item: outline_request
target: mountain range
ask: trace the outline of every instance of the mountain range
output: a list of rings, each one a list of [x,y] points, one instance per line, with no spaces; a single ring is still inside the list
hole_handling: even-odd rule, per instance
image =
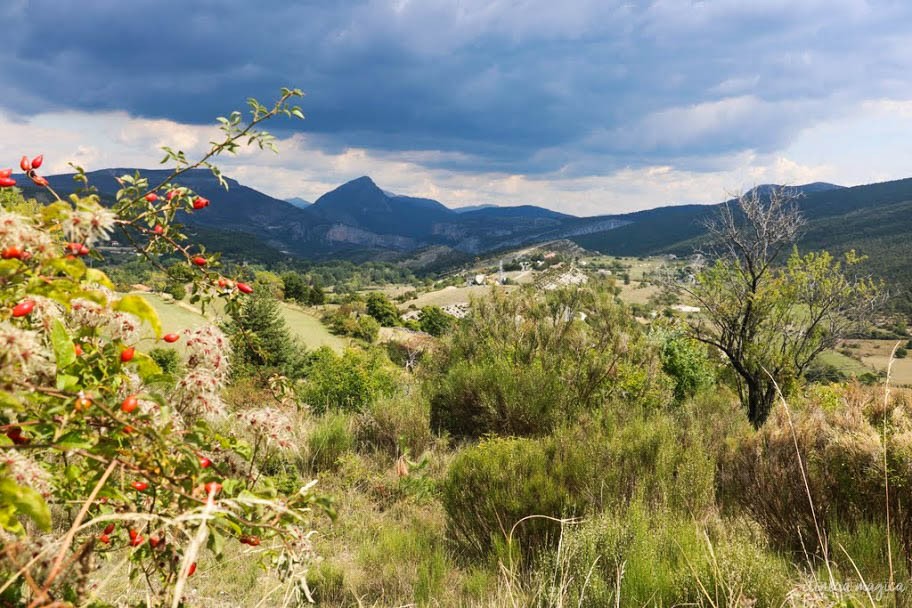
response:
[[[314,259],[389,260],[421,259],[420,266],[440,268],[484,254],[559,239],[570,239],[586,249],[617,255],[638,256],[691,253],[705,236],[704,222],[717,213],[719,204],[669,206],[631,213],[590,217],[578,217],[531,205],[504,207],[485,205],[453,209],[431,199],[398,195],[382,190],[370,177],[361,177],[341,185],[308,205],[303,199],[279,200],[228,178],[229,190],[223,189],[209,171],[199,170],[182,175],[179,182],[213,201],[206,210],[180,217],[206,244],[241,253],[254,250],[271,252],[271,259],[292,256]],[[797,204],[808,223],[799,245],[804,249],[826,249],[838,254],[853,248],[868,257],[867,268],[884,277],[899,278],[899,285],[912,284],[912,178],[852,187],[815,182],[793,188],[801,194]],[[89,180],[108,201],[119,188],[115,176],[133,173],[131,169],[113,168],[88,173]],[[58,175],[47,178],[58,192],[68,193],[76,189],[71,175]],[[141,172],[153,183],[168,176],[168,171],[152,170]],[[36,188],[26,185],[26,194],[43,195]],[[776,185],[765,185],[757,187],[764,193]]]
[[[494,250],[544,241],[577,236],[618,226],[622,221],[611,217],[581,218],[530,205],[511,207],[482,206],[469,211],[451,209],[434,200],[393,194],[383,190],[367,176],[345,183],[306,206],[300,198],[291,202],[277,199],[227,178],[228,191],[221,187],[211,173],[205,170],[194,170],[181,176],[178,182],[213,202],[205,211],[181,215],[181,222],[198,229],[246,233],[265,245],[287,255],[317,259],[342,257],[352,259],[396,259],[420,250],[435,249],[438,255],[470,256]],[[119,187],[115,177],[131,173],[133,169],[113,168],[87,173],[88,180],[106,200],[111,200]],[[71,175],[48,176],[49,183],[61,194],[71,193],[76,187]],[[141,172],[153,184],[164,180],[170,173],[163,170],[145,170]],[[24,188],[27,194],[42,195],[28,184]],[[29,184],[24,177],[19,183]]]

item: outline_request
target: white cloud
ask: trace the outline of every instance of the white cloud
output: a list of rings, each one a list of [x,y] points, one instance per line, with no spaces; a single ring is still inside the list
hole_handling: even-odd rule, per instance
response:
[[[598,156],[577,159],[591,170],[587,172],[556,171],[535,176],[496,171],[461,172],[443,168],[446,162],[472,162],[465,153],[431,151],[381,152],[353,147],[336,152],[321,151],[313,138],[300,133],[278,141],[280,155],[253,149],[218,160],[227,175],[276,197],[300,196],[311,201],[355,176],[370,175],[384,190],[433,198],[451,206],[486,203],[505,204],[537,204],[579,215],[613,214],[669,204],[717,202],[735,191],[763,183],[799,184],[814,181],[829,181],[847,185],[907,177],[912,170],[912,154],[907,143],[912,127],[912,101],[887,99],[860,103],[847,117],[832,119],[795,133],[791,145],[769,152],[746,151],[733,153],[720,162],[707,162],[711,170],[693,170],[673,161],[596,172]],[[92,113],[72,112],[39,114],[24,121],[1,114],[0,167],[13,166],[22,154],[45,154],[47,174],[69,172],[68,161],[78,162],[88,170],[112,167],[157,167],[164,143],[184,149],[189,155],[199,155],[219,132],[215,127],[188,125],[172,121],[135,118],[121,112]],[[719,114],[702,107],[684,109],[679,117],[664,115],[653,124],[655,138],[697,138],[711,134],[715,127],[708,116]],[[752,98],[735,98],[724,106],[732,116],[762,110]],[[690,123],[672,133],[680,116],[686,116]]]

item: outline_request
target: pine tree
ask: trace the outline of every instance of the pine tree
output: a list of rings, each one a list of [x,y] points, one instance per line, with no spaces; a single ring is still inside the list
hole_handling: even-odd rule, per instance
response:
[[[226,326],[226,331],[231,337],[234,355],[233,365],[237,373],[251,373],[256,368],[277,369],[287,373],[295,361],[298,348],[291,336],[277,300],[268,294],[257,292],[246,301],[239,311]]]

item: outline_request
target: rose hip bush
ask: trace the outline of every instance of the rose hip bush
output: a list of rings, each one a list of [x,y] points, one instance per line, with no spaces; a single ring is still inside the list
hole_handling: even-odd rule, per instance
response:
[[[182,258],[193,272],[192,300],[203,305],[219,296],[231,312],[252,288],[218,273],[219,257],[188,241],[175,221],[178,212],[203,213],[211,202],[179,184],[182,173],[206,166],[223,182],[210,160],[222,152],[234,153],[242,143],[271,147],[271,136],[257,125],[274,116],[302,117],[299,108],[289,104],[301,91],[285,89],[271,108],[250,99],[251,117],[245,122],[238,111],[220,121],[223,135],[199,161],[189,162],[183,152],[167,149],[165,161],[176,164],[170,179],[154,185],[138,174],[122,176],[114,205],[103,206],[78,167],[79,193],[62,199],[38,172],[44,159],[23,157],[19,166],[29,180],[50,194],[50,204],[22,198],[10,169],[0,173],[0,605],[59,606],[99,601],[91,583],[93,571],[107,559],[127,559],[130,576],[144,581],[159,604],[181,606],[203,551],[219,557],[231,552],[252,551],[306,594],[303,576],[314,507],[327,508],[309,484],[284,496],[257,477],[254,451],[249,441],[217,431],[231,426],[219,423],[230,416],[219,396],[228,375],[230,343],[218,328],[163,328],[154,310],[141,296],[119,294],[103,272],[86,264],[88,258],[102,259],[96,248],[117,233],[154,265],[164,255]],[[185,359],[181,378],[164,373],[148,353],[162,342],[182,342]]]

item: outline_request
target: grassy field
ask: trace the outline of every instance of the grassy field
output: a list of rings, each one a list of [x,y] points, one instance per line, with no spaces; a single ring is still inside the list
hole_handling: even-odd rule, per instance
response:
[[[421,308],[429,305],[444,306],[452,304],[464,303],[468,303],[472,297],[483,297],[490,293],[492,286],[479,286],[459,287],[451,286],[440,290],[422,294],[416,298],[403,303],[402,307],[407,308],[413,305],[417,308]],[[509,291],[516,288],[513,286],[505,286],[500,288]]]
[[[347,340],[331,334],[315,315],[298,306],[282,302],[280,306],[291,333],[308,349],[315,349],[326,345],[334,350],[341,351],[348,344]],[[167,301],[158,294],[143,293],[143,295],[156,310],[161,320],[164,333],[175,332],[185,328],[196,327],[221,319],[223,309],[219,306],[220,302],[216,302],[204,317],[198,308],[186,302]]]
[[[897,341],[893,340],[853,340],[847,342],[846,346],[858,344],[857,348],[850,348],[860,359],[865,366],[879,372],[885,372],[889,361],[890,354]],[[891,383],[895,385],[912,385],[912,358],[898,359],[894,361],[891,373]]]

